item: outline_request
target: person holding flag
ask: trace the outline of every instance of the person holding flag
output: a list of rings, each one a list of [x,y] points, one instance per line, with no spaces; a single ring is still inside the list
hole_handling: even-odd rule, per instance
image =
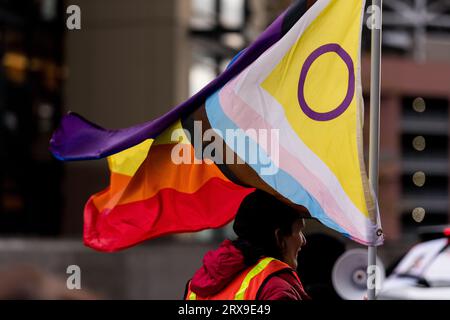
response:
[[[262,191],[256,191],[248,196],[243,202],[239,209],[233,226],[234,232],[239,236],[236,241],[225,240],[219,248],[206,254],[203,260],[203,265],[188,283],[185,295],[185,300],[309,300],[310,298],[306,292],[296,272],[298,255],[301,250],[307,243],[302,231],[305,226],[305,222],[295,209]]]

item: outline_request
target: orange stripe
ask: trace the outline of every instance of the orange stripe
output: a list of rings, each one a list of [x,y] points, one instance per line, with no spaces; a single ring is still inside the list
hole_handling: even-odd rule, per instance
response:
[[[116,206],[145,200],[154,197],[160,190],[167,189],[173,189],[182,193],[194,193],[200,189],[206,182],[213,178],[219,178],[225,181],[229,181],[215,165],[199,164],[182,164],[178,165],[174,164],[171,158],[171,153],[174,145],[153,145],[150,150],[149,155],[134,176],[130,177],[116,173],[111,173],[111,184],[109,188],[103,192],[98,194],[93,197],[94,204],[100,211],[106,209],[111,209]],[[192,163],[194,158],[194,149],[190,144],[191,156]]]
[[[97,194],[93,196],[92,200],[97,208],[112,208],[117,204],[130,181],[132,180],[132,177],[125,175],[119,173],[111,172],[110,182],[110,186],[104,191]]]

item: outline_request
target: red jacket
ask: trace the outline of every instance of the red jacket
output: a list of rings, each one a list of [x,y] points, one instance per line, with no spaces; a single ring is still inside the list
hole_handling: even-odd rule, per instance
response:
[[[207,253],[203,260],[203,265],[195,274],[191,282],[191,290],[199,296],[205,297],[215,295],[225,288],[237,275],[248,267],[244,262],[244,258],[240,250],[235,247],[230,240],[226,240],[218,249]],[[259,290],[257,300],[308,300],[310,299],[304,290],[302,285],[296,277],[290,272],[285,272],[276,274],[267,279]]]

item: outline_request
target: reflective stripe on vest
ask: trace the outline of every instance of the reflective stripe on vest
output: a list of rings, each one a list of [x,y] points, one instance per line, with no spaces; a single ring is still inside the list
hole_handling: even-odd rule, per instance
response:
[[[271,272],[265,275],[266,278],[272,274],[282,270],[287,270],[292,269],[286,264],[280,261],[273,258],[263,258],[253,267],[249,271],[245,272],[245,277],[241,281],[239,287],[235,287],[237,291],[234,295],[231,291],[229,297],[230,299],[233,295],[234,300],[244,300],[247,298],[246,295],[252,281],[254,279],[260,275],[264,271],[269,267]],[[197,300],[198,298],[194,292],[190,290],[190,283],[189,288],[187,296],[187,300]],[[270,262],[274,262],[272,266]],[[259,283],[262,283],[263,278]],[[252,291],[257,292],[257,289]],[[223,296],[221,293],[219,296]],[[228,288],[224,290],[229,290]],[[203,300],[202,298],[198,300]],[[255,296],[257,295],[254,293]],[[253,297],[251,298],[257,298]]]
[[[197,298],[196,294],[193,292],[192,291],[188,298],[188,300],[196,300]]]
[[[234,300],[244,300],[244,297],[245,293],[249,286],[250,281],[256,276],[262,272],[269,264],[271,262],[275,260],[274,258],[265,258],[260,261],[247,275],[242,283],[242,284],[239,290],[236,294]]]

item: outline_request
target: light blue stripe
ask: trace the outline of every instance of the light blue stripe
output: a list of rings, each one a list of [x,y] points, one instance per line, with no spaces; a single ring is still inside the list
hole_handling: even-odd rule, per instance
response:
[[[253,140],[241,131],[240,138],[245,136],[248,143],[248,148],[244,150],[227,144],[229,148],[233,150],[236,154],[247,162],[260,176],[264,181],[283,196],[291,201],[308,209],[312,216],[327,226],[350,238],[352,237],[345,230],[326,214],[323,209],[314,197],[313,197],[304,189],[302,185],[286,172],[279,167],[276,174],[263,176],[261,171],[271,165],[276,167],[262,148]],[[219,98],[219,91],[206,100],[206,110],[207,116],[212,128],[225,134],[227,130],[236,130],[240,129],[236,125],[231,119],[226,116],[222,109]],[[248,158],[248,150],[258,150],[259,156],[257,164],[249,163]]]

